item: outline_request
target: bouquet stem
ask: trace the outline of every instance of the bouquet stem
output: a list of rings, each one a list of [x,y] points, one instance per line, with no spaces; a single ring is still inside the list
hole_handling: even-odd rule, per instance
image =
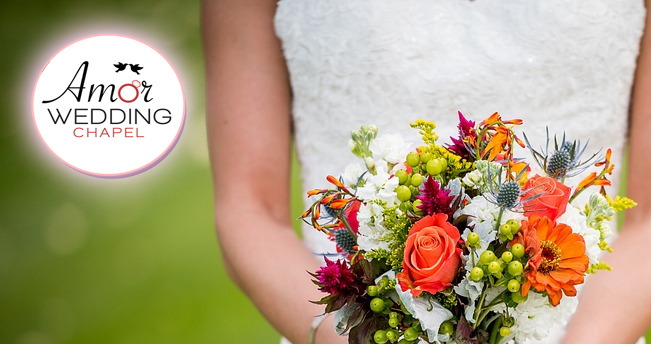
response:
[[[488,344],[498,344],[500,338],[499,333],[499,329],[501,328],[503,320],[503,316],[498,317],[493,323],[490,333],[489,340]]]

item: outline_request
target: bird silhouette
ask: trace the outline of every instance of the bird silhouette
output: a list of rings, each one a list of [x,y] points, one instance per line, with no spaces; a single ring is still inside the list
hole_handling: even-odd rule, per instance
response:
[[[121,71],[125,70],[125,69],[127,65],[126,63],[122,63],[118,62],[118,63],[113,65],[117,68],[116,73]]]
[[[134,72],[139,75],[139,70],[141,70],[145,67],[140,67],[139,64],[129,64],[130,68],[131,68],[132,72]]]

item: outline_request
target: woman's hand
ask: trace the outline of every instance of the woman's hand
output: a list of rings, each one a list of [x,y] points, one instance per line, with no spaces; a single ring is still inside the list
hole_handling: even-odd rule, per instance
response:
[[[636,73],[632,101],[629,142],[630,146],[628,184],[627,196],[636,201],[639,206],[627,211],[623,229],[613,246],[614,252],[603,257],[612,267],[612,271],[603,271],[591,277],[582,294],[580,304],[576,314],[571,322],[564,343],[572,344],[577,343],[611,343],[633,343],[647,331],[651,323],[651,183],[649,176],[651,166],[651,19],[647,14],[646,27],[641,46]],[[647,1],[648,8],[651,1]]]
[[[290,108],[291,96],[288,76],[280,44],[274,32],[273,22],[276,6],[276,0],[204,0],[202,6],[202,22],[206,67],[208,130],[214,182],[216,226],[227,272],[277,330],[296,344],[306,343],[313,317],[322,313],[324,308],[307,302],[322,297],[311,282],[307,271],[315,271],[318,267],[317,261],[294,234],[290,224],[289,193],[291,126]],[[345,343],[345,339],[334,334],[330,318],[317,332],[316,343]]]

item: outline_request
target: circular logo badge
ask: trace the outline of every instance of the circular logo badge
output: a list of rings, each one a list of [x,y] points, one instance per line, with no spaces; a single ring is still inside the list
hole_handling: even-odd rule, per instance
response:
[[[182,133],[185,117],[185,99],[181,83],[174,69],[162,55],[145,43],[128,37],[116,35],[99,35],[85,38],[71,43],[52,57],[43,69],[35,85],[32,102],[34,122],[40,136],[52,153],[69,166],[83,173],[97,177],[114,178],[124,177],[140,173],[152,167],[163,159],[173,148]]]

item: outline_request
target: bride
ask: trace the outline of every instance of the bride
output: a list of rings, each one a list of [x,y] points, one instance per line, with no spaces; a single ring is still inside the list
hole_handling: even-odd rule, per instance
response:
[[[318,326],[313,317],[323,312],[323,307],[306,302],[322,298],[305,271],[315,271],[319,264],[314,255],[334,250],[318,233],[306,230],[304,243],[291,230],[289,199],[290,148],[294,139],[301,164],[304,189],[318,187],[326,174],[339,174],[354,156],[347,149],[348,133],[362,124],[374,124],[386,133],[396,132],[415,139],[407,123],[421,117],[435,122],[442,141],[455,131],[457,109],[476,120],[498,111],[506,118],[522,117],[534,144],[543,144],[545,124],[552,131],[592,142],[592,147],[610,146],[620,158],[626,145],[630,143],[628,195],[640,204],[628,213],[623,231],[606,261],[614,267],[611,272],[600,273],[590,280],[581,296],[581,304],[567,330],[555,329],[545,343],[634,343],[651,325],[651,262],[646,249],[651,241],[651,184],[644,179],[651,166],[646,150],[651,142],[651,33],[642,37],[645,26],[645,8],[642,0],[557,0],[535,1],[511,0],[322,0],[318,1],[300,0],[205,0],[202,9],[207,82],[208,127],[214,179],[216,224],[227,272],[277,330],[295,344],[307,343],[309,333]],[[346,343],[346,339],[334,334],[331,316],[316,331],[315,343]],[[612,180],[617,191],[619,170]]]

